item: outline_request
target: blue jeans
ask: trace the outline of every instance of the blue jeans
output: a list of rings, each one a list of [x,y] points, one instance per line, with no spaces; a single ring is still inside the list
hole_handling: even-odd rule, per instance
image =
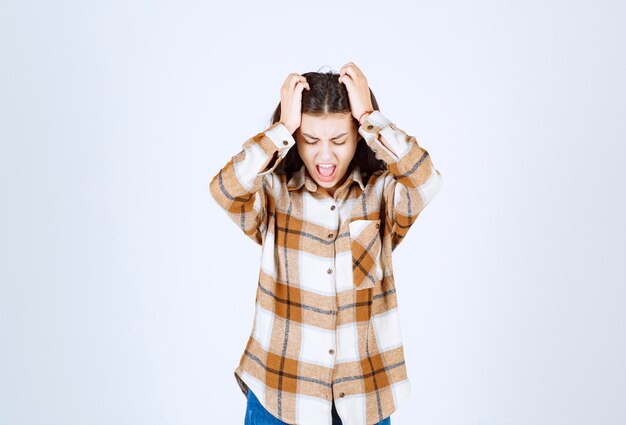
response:
[[[284,422],[279,420],[266,410],[251,390],[248,388],[247,408],[245,418],[245,425],[288,425]],[[337,412],[333,400],[332,409],[332,425],[342,425],[342,422]],[[377,423],[376,425],[391,425],[390,418],[389,417]]]

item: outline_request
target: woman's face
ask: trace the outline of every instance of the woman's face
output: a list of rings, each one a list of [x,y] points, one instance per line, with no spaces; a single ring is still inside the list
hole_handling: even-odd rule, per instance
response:
[[[295,133],[298,152],[309,173],[320,187],[324,188],[333,197],[335,190],[346,180],[348,168],[356,150],[358,139],[358,133],[353,121],[352,115],[348,113],[316,116],[303,113],[301,120],[301,124]]]

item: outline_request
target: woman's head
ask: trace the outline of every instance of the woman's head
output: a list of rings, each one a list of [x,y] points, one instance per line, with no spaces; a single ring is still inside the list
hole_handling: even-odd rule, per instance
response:
[[[386,169],[386,163],[376,158],[373,152],[362,139],[358,132],[359,123],[351,114],[348,93],[344,84],[338,82],[339,74],[331,73],[310,72],[302,74],[306,79],[310,89],[302,91],[301,126],[295,131],[296,149],[291,149],[275,171],[289,176],[304,164],[318,185],[325,188],[332,195],[335,189],[343,183],[353,164],[358,164],[368,177],[373,171]],[[281,110],[279,103],[273,115],[272,124],[280,120]],[[370,89],[371,98],[374,109],[379,110],[375,97]]]

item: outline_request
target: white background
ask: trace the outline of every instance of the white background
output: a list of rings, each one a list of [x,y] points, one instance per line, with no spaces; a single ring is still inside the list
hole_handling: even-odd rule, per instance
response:
[[[27,0],[0,4],[0,247],[0,425],[59,424],[243,424],[245,399],[232,375],[251,331],[260,249],[233,224],[210,196],[208,182],[248,138],[268,127],[284,79],[291,72],[338,70],[351,60],[363,70],[384,114],[424,145],[443,177],[443,189],[425,210],[393,256],[412,395],[392,416],[393,425],[626,424],[626,213],[625,2],[567,1],[280,2],[218,3],[195,1],[44,2]]]

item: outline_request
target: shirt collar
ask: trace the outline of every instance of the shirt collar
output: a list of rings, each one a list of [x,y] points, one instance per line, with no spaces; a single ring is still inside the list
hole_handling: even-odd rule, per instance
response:
[[[300,169],[294,172],[287,183],[288,190],[290,191],[299,189],[304,185],[310,192],[317,192],[317,185],[315,181],[311,176],[306,168],[307,167],[303,164]],[[350,185],[354,182],[358,183],[363,191],[364,187],[360,168],[358,164],[354,164],[346,180],[342,186]]]

